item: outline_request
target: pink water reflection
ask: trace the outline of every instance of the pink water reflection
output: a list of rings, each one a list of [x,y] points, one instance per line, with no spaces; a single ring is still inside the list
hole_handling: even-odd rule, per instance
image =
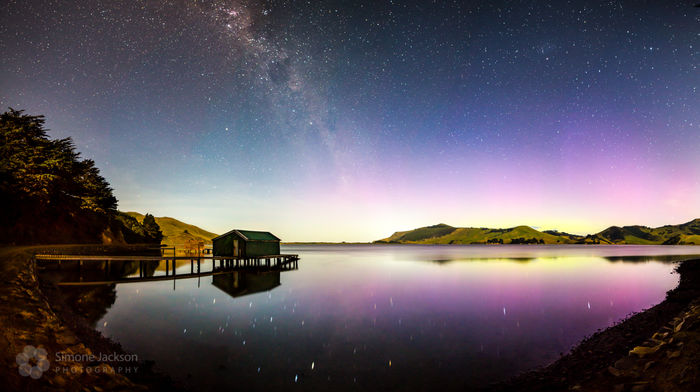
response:
[[[169,282],[117,286],[118,299],[99,323],[101,330],[144,358],[154,359],[158,366],[197,388],[245,386],[253,390],[290,386],[325,389],[354,390],[358,388],[461,389],[502,379],[518,372],[551,362],[582,338],[627,316],[662,301],[666,291],[676,286],[678,279],[667,256],[696,253],[693,247],[664,247],[418,246],[287,246],[284,252],[301,254],[300,270],[281,273],[280,286],[268,292],[232,298],[208,282],[180,281],[175,292]]]

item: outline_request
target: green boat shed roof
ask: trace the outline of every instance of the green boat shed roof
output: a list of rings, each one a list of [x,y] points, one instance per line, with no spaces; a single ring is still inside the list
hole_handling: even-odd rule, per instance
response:
[[[270,232],[259,231],[245,230],[235,229],[230,231],[212,239],[212,241],[229,235],[235,233],[247,241],[273,241],[277,242],[281,240]]]

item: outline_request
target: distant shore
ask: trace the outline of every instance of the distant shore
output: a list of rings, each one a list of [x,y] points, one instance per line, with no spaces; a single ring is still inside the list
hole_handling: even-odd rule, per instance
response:
[[[691,245],[700,244],[700,219],[695,219],[685,223],[674,225],[669,225],[653,228],[645,226],[611,226],[598,233],[585,235],[568,233],[555,230],[547,230],[541,231],[532,227],[524,225],[506,228],[466,227],[455,227],[441,223],[436,225],[423,227],[407,231],[398,231],[388,237],[374,242],[393,243],[452,244],[589,244],[677,245]]]

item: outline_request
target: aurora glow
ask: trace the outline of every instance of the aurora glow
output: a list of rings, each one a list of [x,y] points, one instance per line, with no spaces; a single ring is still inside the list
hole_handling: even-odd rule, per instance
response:
[[[46,115],[52,138],[72,136],[85,157],[93,158],[115,190],[121,209],[171,216],[218,233],[233,227],[271,230],[287,241],[371,241],[401,230],[442,222],[458,226],[508,227],[522,224],[577,233],[593,233],[613,224],[678,224],[700,216],[700,103],[697,97],[698,9],[690,2],[575,1],[569,2],[404,2],[398,1],[334,2],[270,1],[29,1],[9,1],[0,18],[0,106]]]

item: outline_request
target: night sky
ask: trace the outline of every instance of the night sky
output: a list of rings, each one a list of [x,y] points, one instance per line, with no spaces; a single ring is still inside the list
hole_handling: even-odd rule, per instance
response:
[[[385,237],[396,231],[442,222],[457,226],[509,227],[521,224],[576,233],[593,233],[613,224],[642,224],[652,226],[681,223],[700,216],[700,103],[697,96],[700,10],[689,1],[420,1],[94,1],[25,1],[5,1],[0,18],[0,106],[46,115],[51,137],[73,137],[84,158],[92,158],[115,189],[120,209],[173,217],[218,233],[236,227],[271,230],[285,240],[369,241]]]

